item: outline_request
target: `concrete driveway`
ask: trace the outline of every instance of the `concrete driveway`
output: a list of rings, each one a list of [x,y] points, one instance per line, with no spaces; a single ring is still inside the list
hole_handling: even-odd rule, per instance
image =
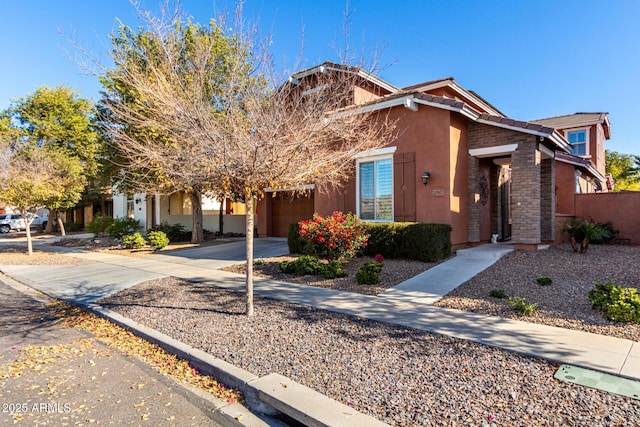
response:
[[[75,251],[71,248],[61,248],[41,246],[43,250],[50,250],[86,260],[86,264],[57,266],[29,265],[3,265],[0,257],[0,271],[17,280],[54,297],[83,304],[89,304],[114,293],[146,281],[169,276],[188,277],[201,280],[226,274],[217,270],[223,267],[244,262],[246,258],[246,246],[243,240],[212,246],[207,246],[173,252],[165,255],[152,255],[136,258],[100,252]],[[254,241],[254,258],[265,258],[289,254],[286,238],[261,238]]]
[[[211,246],[204,246],[172,252],[166,254],[150,255],[154,260],[163,261],[176,264],[181,264],[207,268],[222,268],[227,266],[244,262],[246,259],[246,245],[244,240],[232,240],[227,243]],[[276,238],[268,237],[262,238],[254,239],[254,247],[253,251],[254,259],[275,257],[285,255],[289,253],[287,238]]]

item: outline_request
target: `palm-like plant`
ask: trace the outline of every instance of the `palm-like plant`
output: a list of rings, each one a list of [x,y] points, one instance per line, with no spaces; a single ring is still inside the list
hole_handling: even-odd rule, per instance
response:
[[[578,253],[586,253],[588,249],[590,240],[605,241],[612,237],[610,231],[589,219],[581,218],[577,218],[564,224],[563,231],[567,232],[571,239],[571,245],[574,251]]]

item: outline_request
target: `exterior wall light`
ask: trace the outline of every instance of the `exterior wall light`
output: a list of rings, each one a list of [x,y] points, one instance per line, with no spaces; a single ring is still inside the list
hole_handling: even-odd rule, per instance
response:
[[[141,203],[141,199],[140,198],[136,198],[135,200],[135,204],[139,204]]]
[[[431,176],[432,175],[428,172],[423,172],[425,173],[421,176],[422,182],[425,186],[427,185]]]

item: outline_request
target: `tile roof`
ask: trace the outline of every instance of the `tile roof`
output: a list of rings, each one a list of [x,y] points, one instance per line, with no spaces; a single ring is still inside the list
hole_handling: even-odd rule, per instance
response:
[[[541,124],[530,122],[516,120],[505,117],[494,116],[484,113],[480,115],[480,119],[487,121],[501,124],[509,126],[514,127],[530,130],[537,132],[550,134],[554,132],[554,128],[549,127]]]
[[[433,95],[419,92],[415,92],[413,97],[429,102],[445,105],[460,109],[464,107],[465,103],[451,98]]]
[[[443,78],[424,82],[412,85],[405,87],[402,88],[402,90],[408,90],[422,88],[420,87],[426,86],[447,81],[454,81],[454,77],[445,77],[447,78]]]
[[[533,120],[529,122],[540,124],[558,129],[567,129],[569,128],[592,124],[603,123],[607,120],[608,113],[604,112],[581,112],[573,114],[553,117]]]

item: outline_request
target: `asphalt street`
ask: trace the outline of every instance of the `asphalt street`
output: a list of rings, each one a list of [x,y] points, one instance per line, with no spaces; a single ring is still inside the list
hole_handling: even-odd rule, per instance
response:
[[[124,426],[131,425],[174,426],[221,426],[212,417],[216,409],[213,402],[195,390],[189,389],[141,362],[101,343],[83,331],[63,327],[48,306],[47,298],[15,283],[0,280],[0,389],[0,425],[62,425],[93,424]]]

